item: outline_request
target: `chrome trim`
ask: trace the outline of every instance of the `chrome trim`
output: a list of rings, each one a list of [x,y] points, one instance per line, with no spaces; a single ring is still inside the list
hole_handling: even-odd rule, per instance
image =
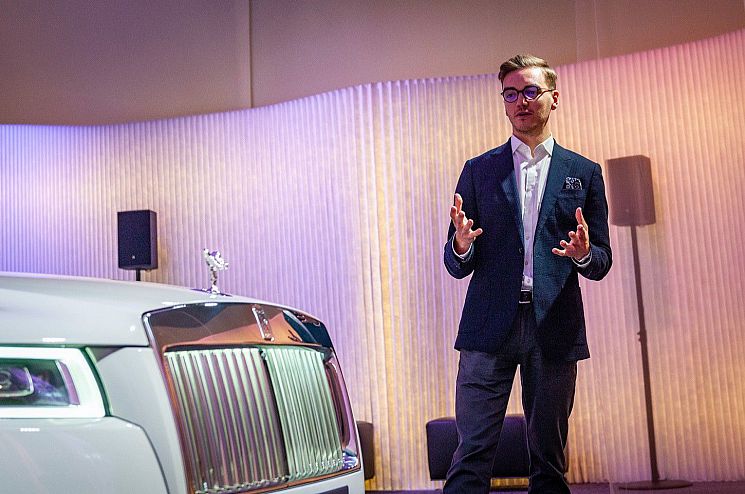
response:
[[[271,326],[262,307],[257,305],[252,305],[252,312],[256,320],[259,329],[264,340],[270,342],[274,341],[274,336],[272,332]]]

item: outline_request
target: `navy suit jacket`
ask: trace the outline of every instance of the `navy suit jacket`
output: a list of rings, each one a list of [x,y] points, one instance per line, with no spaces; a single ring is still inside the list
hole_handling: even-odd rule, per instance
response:
[[[577,274],[599,281],[608,273],[612,262],[608,225],[608,211],[601,169],[598,164],[555,144],[552,155],[534,238],[534,270],[533,303],[537,325],[537,340],[544,355],[551,359],[572,361],[590,357],[586,336],[582,298]],[[467,292],[455,347],[459,349],[498,353],[507,338],[517,312],[524,261],[523,228],[510,141],[466,162],[455,191],[463,197],[463,210],[474,222],[473,229],[483,228],[483,232],[475,241],[473,254],[465,263],[454,254],[451,244],[455,230],[451,222],[444,251],[444,262],[449,274],[459,279],[473,273]],[[581,206],[588,226],[592,256],[590,264],[581,269],[569,258],[555,255],[551,251],[563,239],[568,240],[568,232],[577,230],[575,212]],[[581,189],[565,188],[566,178],[580,179]]]

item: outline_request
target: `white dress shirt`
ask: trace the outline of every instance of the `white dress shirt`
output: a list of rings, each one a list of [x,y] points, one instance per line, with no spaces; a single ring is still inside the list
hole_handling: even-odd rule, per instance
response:
[[[533,248],[535,231],[542,198],[544,192],[554,145],[554,138],[550,136],[536,147],[533,153],[527,145],[513,135],[510,139],[518,193],[520,198],[520,208],[524,232],[523,243],[525,248],[522,283],[522,290],[532,291],[533,285]]]

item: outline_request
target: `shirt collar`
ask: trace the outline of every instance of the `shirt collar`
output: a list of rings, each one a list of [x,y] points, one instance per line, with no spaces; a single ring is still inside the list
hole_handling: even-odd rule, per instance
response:
[[[513,155],[517,153],[526,160],[531,160],[530,148],[518,138],[516,136],[512,135],[510,139]],[[535,152],[536,156],[543,156],[541,149],[542,147],[545,151],[545,155],[552,156],[555,140],[551,135],[536,147]]]

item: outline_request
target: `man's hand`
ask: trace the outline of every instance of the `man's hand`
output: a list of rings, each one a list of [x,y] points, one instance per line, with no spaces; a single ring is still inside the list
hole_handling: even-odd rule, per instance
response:
[[[456,193],[454,197],[454,203],[450,210],[450,216],[455,228],[454,249],[457,254],[464,255],[478,236],[484,231],[480,228],[472,231],[473,220],[466,217],[465,213],[462,209],[463,201],[461,195]]]
[[[572,231],[568,233],[570,240],[568,243],[564,240],[559,241],[562,249],[556,248],[551,249],[553,254],[564,257],[571,257],[578,261],[582,259],[589,254],[590,250],[589,232],[587,224],[583,216],[581,208],[577,208],[575,215],[578,223],[576,232]]]

